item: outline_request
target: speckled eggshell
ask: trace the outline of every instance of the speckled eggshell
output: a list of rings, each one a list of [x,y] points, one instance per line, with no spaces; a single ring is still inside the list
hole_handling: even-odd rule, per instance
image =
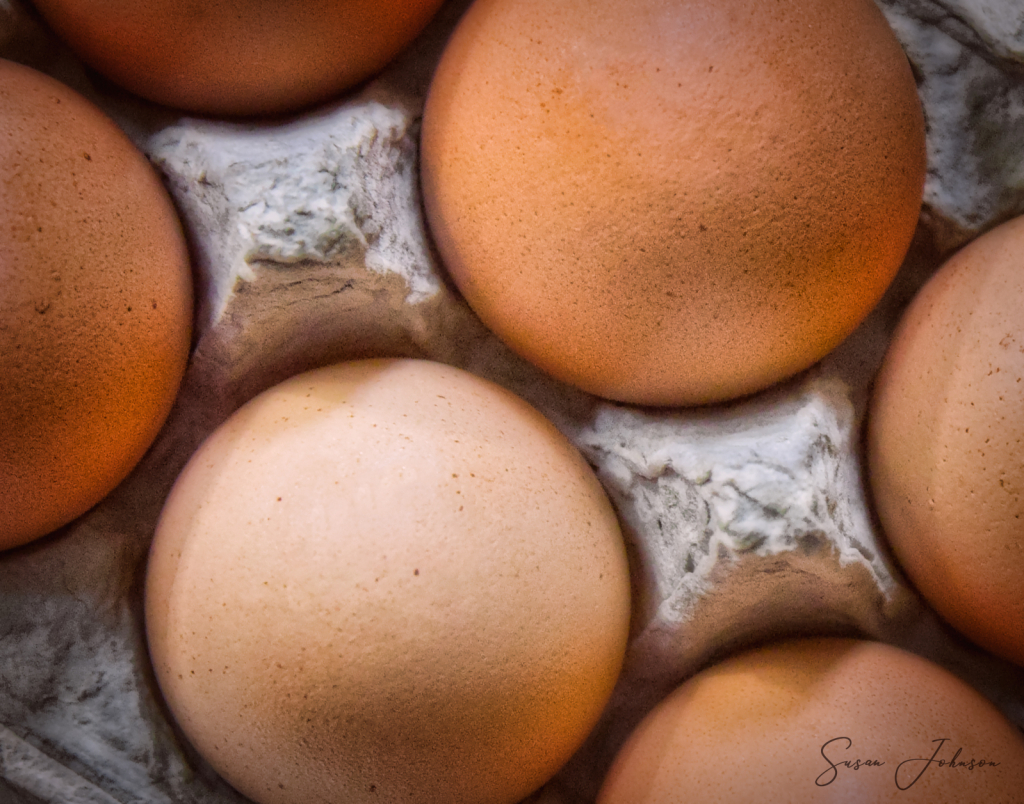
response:
[[[695,675],[660,704],[638,727],[620,752],[604,782],[597,804],[746,804],[753,802],[797,804],[850,804],[898,802],[909,804],[972,804],[979,801],[1016,804],[1024,787],[1024,737],[994,705],[957,677],[918,656],[880,643],[840,639],[807,639],[778,643],[738,655]]]
[[[131,91],[156,102],[210,115],[249,115],[287,112],[333,97],[379,71],[420,33],[440,6],[443,0],[258,0],[35,0],[35,4],[51,26],[87,64]]]
[[[886,534],[898,561],[930,604],[957,629],[993,653],[1024,666],[1024,370],[1024,218],[1017,218],[980,237],[955,255],[925,285],[904,314],[875,383],[868,423],[868,454],[873,498]]]
[[[113,489],[141,459],[170,411],[187,362],[192,320],[192,281],[185,241],[172,203],[150,163],[100,110],[61,83],[21,65],[0,60],[0,449],[0,550],[20,545],[58,528],[88,510]]]
[[[881,13],[871,0],[476,0],[452,37],[432,83],[423,120],[422,175],[428,220],[444,262],[472,308],[511,347],[552,375],[596,394],[627,402],[662,405],[709,403],[750,393],[808,367],[842,341],[875,305],[902,262],[918,218],[925,170],[923,116],[910,66]]]
[[[620,670],[630,618],[628,567],[616,517],[592,471],[568,441],[536,410],[502,388],[458,369],[421,360],[379,360],[340,364],[295,377],[251,400],[211,437],[189,462],[166,503],[152,548],[146,587],[146,627],[156,674],[171,711],[196,747],[233,786],[260,804],[311,804],[376,802],[514,804],[540,785],[566,761],[595,724]]]

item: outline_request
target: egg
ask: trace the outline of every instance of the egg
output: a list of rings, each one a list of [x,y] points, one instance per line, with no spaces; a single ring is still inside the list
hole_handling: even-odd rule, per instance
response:
[[[876,304],[903,260],[918,219],[925,169],[923,117],[910,67],[886,20],[871,0],[556,0],[476,0],[450,40],[431,85],[423,119],[422,181],[428,220],[443,261],[461,292],[482,321],[518,353],[560,380],[613,400],[654,405],[704,404],[752,393],[810,366],[842,341]]]
[[[15,547],[50,532],[84,513],[112,490],[140,460],[169,413],[188,359],[192,316],[192,280],[185,240],[171,200],[149,162],[99,109],[61,83],[22,65],[0,60],[0,320],[0,541],[0,549]]]
[[[857,802],[920,802],[930,804],[961,804],[981,801],[1014,804],[1024,788],[1024,737],[987,699],[952,674],[920,657],[884,644],[856,640],[819,638],[782,642],[737,655],[690,678],[646,717],[621,750],[605,780],[596,804],[711,804]]]
[[[901,318],[874,386],[868,422],[868,458],[873,499],[883,528],[897,560],[926,599],[948,622],[987,650],[1024,666],[1024,466],[1021,461],[1024,434],[1024,333],[1020,324],[1024,303],[1024,217],[1007,222],[979,238],[948,260],[919,292]]]
[[[499,386],[452,367],[418,360],[366,360],[326,367],[292,378],[247,403],[203,444],[176,483],[160,518],[146,575],[146,626],[155,673],[170,710],[199,752],[238,790],[260,804],[379,801],[514,804],[539,786],[569,758],[593,727],[617,678],[624,655],[630,608],[629,571],[617,519],[593,472],[571,444],[537,410]]]
[[[208,115],[249,115],[287,112],[333,97],[379,71],[420,33],[440,6],[443,0],[280,0],[274,2],[242,0],[34,0],[41,14],[83,61],[119,85],[152,101]]]

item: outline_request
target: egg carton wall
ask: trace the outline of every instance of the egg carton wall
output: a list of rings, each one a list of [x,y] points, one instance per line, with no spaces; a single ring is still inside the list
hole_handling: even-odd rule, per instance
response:
[[[192,119],[132,98],[83,68],[20,0],[1,0],[0,54],[52,74],[92,98],[121,125],[164,175],[189,237],[200,296],[194,353],[179,399],[161,436],[130,478],[90,513],[48,538],[0,557],[0,800],[14,804],[108,802],[225,804],[244,800],[214,774],[175,731],[152,678],[144,638],[140,596],[146,553],[163,500],[179,471],[203,438],[245,400],[287,376],[330,361],[373,355],[418,355],[460,366],[511,388],[548,415],[592,463],[618,510],[628,541],[636,590],[633,633],[623,675],[598,729],[569,765],[532,800],[549,804],[591,802],[615,750],[639,719],[679,681],[734,648],[792,633],[860,634],[904,646],[938,661],[969,680],[1024,727],[1024,673],[973,648],[942,625],[903,579],[889,557],[865,496],[860,445],[861,426],[869,387],[901,309],[950,250],[1024,209],[1024,11],[1016,0],[880,0],[914,67],[927,121],[929,167],[921,225],[906,264],[884,300],[854,335],[812,371],[748,400],[710,409],[655,411],[608,403],[552,381],[513,355],[483,328],[443,275],[423,223],[417,184],[417,127],[432,69],[467,1],[450,1],[413,47],[358,93],[281,122],[242,123]]]

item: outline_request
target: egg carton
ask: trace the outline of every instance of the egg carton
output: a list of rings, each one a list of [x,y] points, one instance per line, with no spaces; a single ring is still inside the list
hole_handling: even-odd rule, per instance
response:
[[[929,163],[921,221],[907,260],[887,294],[859,329],[818,365],[787,382],[742,401],[707,408],[659,410],[606,402],[554,381],[521,360],[485,329],[447,279],[424,224],[418,185],[418,128],[430,76],[467,0],[450,0],[422,36],[377,78],[336,102],[276,122],[229,122],[187,117],[128,96],[79,64],[21,0],[0,0],[0,54],[50,73],[92,99],[118,122],[161,173],[185,224],[197,280],[198,306],[194,351],[178,400],[160,436],[132,475],[95,509],[49,537],[0,557],[0,801],[13,804],[226,804],[245,800],[214,773],[176,729],[156,687],[146,650],[141,596],[147,551],[162,504],[176,476],[203,439],[245,401],[289,375],[330,362],[374,355],[424,357],[461,367],[507,387],[537,406],[579,448],[601,479],[622,521],[636,587],[632,632],[623,672],[600,724],[570,763],[529,801],[535,804],[591,803],[612,757],[637,722],[684,678],[738,648],[794,634],[856,635],[891,642],[937,661],[984,692],[1019,726],[1024,727],[1024,671],[984,653],[950,630],[915,593],[889,555],[865,485],[862,426],[871,384],[899,315],[917,289],[956,247],[1024,210],[1024,14],[1017,0],[878,0],[912,62],[926,116]]]

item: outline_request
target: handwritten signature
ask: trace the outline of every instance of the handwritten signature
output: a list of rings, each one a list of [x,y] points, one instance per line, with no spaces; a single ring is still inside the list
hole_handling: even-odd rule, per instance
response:
[[[936,746],[932,756],[906,759],[897,764],[894,776],[895,785],[901,790],[906,790],[913,786],[932,765],[941,768],[973,770],[978,768],[995,767],[1001,763],[986,759],[960,759],[962,748],[958,747],[951,759],[939,759],[938,755],[949,738],[940,738],[932,741]],[[878,767],[886,765],[885,761],[874,759],[851,759],[835,760],[829,755],[836,756],[842,748],[836,744],[845,742],[845,750],[852,748],[852,740],[848,737],[839,737],[828,740],[821,747],[821,755],[830,766],[815,779],[815,785],[823,787],[831,784],[837,779],[840,767],[858,771],[861,767]]]

